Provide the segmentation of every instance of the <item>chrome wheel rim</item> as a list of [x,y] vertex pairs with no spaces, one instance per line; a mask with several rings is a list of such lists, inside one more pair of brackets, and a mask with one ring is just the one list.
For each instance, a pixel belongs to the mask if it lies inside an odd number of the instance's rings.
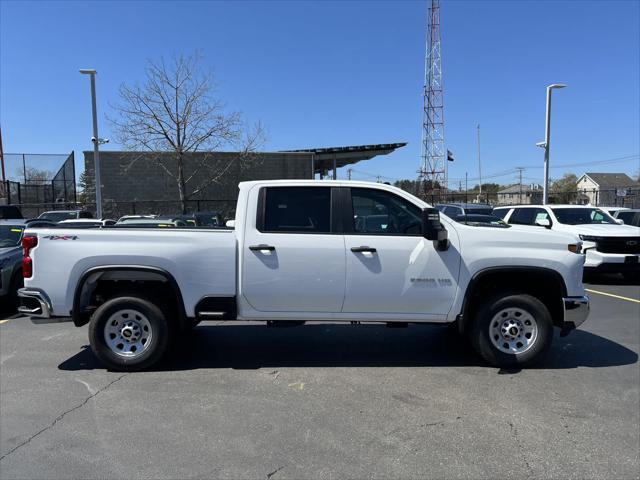
[[489,326],[489,336],[495,348],[504,353],[513,354],[521,354],[527,351],[535,344],[538,334],[538,328],[534,317],[528,312],[520,308],[507,308],[498,312],[492,319]]
[[104,331],[104,337],[107,345],[112,352],[121,357],[131,358],[139,356],[148,348],[151,343],[153,333],[150,322],[146,316],[137,310],[129,309],[124,309],[116,312],[110,316],[105,324]]

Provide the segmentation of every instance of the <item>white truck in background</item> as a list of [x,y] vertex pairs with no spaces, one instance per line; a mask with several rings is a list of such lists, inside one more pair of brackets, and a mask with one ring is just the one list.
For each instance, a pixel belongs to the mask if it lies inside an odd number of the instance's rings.
[[585,256],[584,273],[621,273],[628,281],[636,281],[640,279],[640,228],[632,225],[624,225],[622,221],[614,218],[602,208],[583,205],[520,205],[494,208],[494,213],[509,224],[536,229],[542,227],[555,231],[575,234],[582,240]]
[[584,258],[577,237],[545,230],[531,231],[517,227],[496,228],[455,223],[419,199],[390,185],[359,182],[291,180],[241,182],[234,230],[106,228],[88,229],[27,229],[23,242],[25,287],[19,291],[22,303],[20,311],[41,322],[72,321],[78,327],[89,323],[89,339],[93,352],[110,370],[139,370],[151,366],[164,355],[172,337],[204,320],[291,322],[318,321],[422,323],[456,323],[461,334],[468,335],[475,350],[492,366],[529,365],[551,345],[554,326],[566,334],[585,321],[590,306],[581,281]]

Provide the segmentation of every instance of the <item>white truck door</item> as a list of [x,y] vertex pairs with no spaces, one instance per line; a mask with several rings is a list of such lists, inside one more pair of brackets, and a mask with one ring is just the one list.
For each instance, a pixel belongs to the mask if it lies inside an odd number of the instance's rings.
[[257,194],[257,208],[255,212],[247,212],[242,256],[243,260],[241,279],[242,296],[255,310],[267,312],[340,312],[344,298],[345,282],[345,256],[344,237],[333,225],[332,211],[338,216],[337,208],[332,208],[332,196],[336,200],[339,189],[326,186],[262,186]]
[[361,188],[350,188],[347,202],[347,210],[350,202],[352,209],[349,213],[352,223],[345,217],[346,275],[346,289],[343,313],[375,313],[441,315],[447,314],[453,303],[456,291],[460,259],[458,248],[450,248],[445,251],[438,251],[432,241],[427,240],[421,235],[422,211],[420,207],[391,192],[377,189]]

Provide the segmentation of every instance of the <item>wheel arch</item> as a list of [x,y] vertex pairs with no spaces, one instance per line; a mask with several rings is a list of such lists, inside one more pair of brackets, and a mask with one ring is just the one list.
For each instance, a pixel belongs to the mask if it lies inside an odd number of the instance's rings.
[[159,267],[127,265],[107,265],[90,268],[84,271],[77,282],[74,292],[73,305],[71,315],[74,325],[79,327],[89,322],[92,313],[85,311],[98,282],[103,281],[118,281],[117,274],[126,274],[126,280],[133,282],[145,281],[150,282],[158,282],[166,284],[168,291],[172,293],[172,298],[165,300],[174,300],[178,321],[181,327],[185,324],[187,317],[182,296],[179,285],[171,273]]
[[554,325],[561,326],[563,321],[563,311],[562,298],[567,295],[567,289],[562,274],[550,268],[531,266],[513,266],[511,267],[490,267],[476,272],[471,279],[466,290],[461,310],[457,317],[459,333],[465,333],[473,320],[473,313],[484,295],[489,295],[503,287],[506,292],[530,294],[541,300],[550,311]]

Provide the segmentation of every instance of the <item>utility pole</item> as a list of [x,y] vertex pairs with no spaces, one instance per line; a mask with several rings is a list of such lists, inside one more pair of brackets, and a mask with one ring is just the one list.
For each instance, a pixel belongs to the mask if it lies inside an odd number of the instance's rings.
[[465,172],[465,203],[468,203],[468,172]]
[[546,106],[545,138],[544,142],[540,142],[536,145],[545,149],[544,164],[544,173],[543,196],[543,203],[544,205],[548,204],[549,176],[550,141],[551,108],[551,96],[553,88],[554,89],[567,87],[565,84],[552,84],[547,87]]
[[352,178],[352,169],[350,168],[347,170],[348,180],[351,180]]
[[522,175],[524,168],[525,167],[516,167],[519,173],[519,203],[522,204]]
[[481,164],[480,143],[480,126],[478,123],[477,128],[477,148],[479,179],[479,196],[478,201],[481,202],[482,200],[482,185]]
[[3,150],[2,141],[1,126],[0,129],[0,161],[1,167],[2,181],[4,186],[4,182],[6,182],[5,169],[4,155]]
[[93,130],[94,160],[95,180],[96,204],[96,216],[98,219],[102,219],[102,208],[101,185],[99,150],[100,139],[98,133],[97,109],[95,80],[96,70],[90,69],[81,69],[79,73],[90,75],[91,86],[92,106]]

